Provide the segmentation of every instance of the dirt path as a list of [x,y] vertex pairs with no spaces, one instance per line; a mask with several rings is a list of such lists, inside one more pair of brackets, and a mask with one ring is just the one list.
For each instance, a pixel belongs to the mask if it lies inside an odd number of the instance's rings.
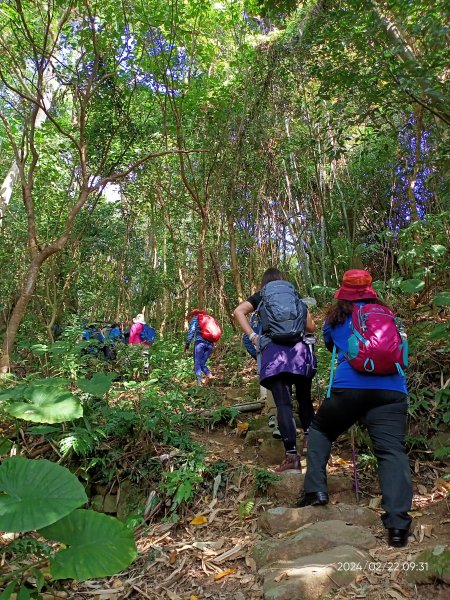
[[[178,523],[158,523],[142,531],[138,540],[140,557],[126,573],[107,580],[88,582],[88,586],[73,584],[73,597],[106,600],[147,598],[177,600],[251,600],[265,598],[263,591],[264,580],[255,561],[255,546],[268,535],[261,532],[261,515],[279,506],[293,506],[291,481],[278,483],[268,489],[268,494],[259,494],[255,488],[255,469],[268,466],[267,454],[263,458],[261,441],[268,434],[262,430],[255,446],[245,444],[245,429],[260,415],[243,415],[236,427],[220,426],[214,429],[195,431],[192,436],[208,450],[207,463],[214,464],[223,463],[223,470],[218,471],[211,490],[210,484],[199,493],[195,504],[190,511],[184,513]],[[442,600],[449,597],[449,588],[441,583],[417,584],[409,579],[407,565],[413,565],[424,548],[449,545],[449,509],[442,489],[431,484],[435,475],[429,466],[418,464],[415,470],[414,527],[408,548],[400,551],[387,547],[384,531],[378,518],[366,531],[375,538],[375,546],[369,552],[368,567],[359,571],[348,585],[336,585],[332,595],[334,600],[366,598],[370,600],[400,600],[405,598],[423,600]],[[329,474],[345,484],[330,494],[332,507],[357,506],[355,498],[348,485],[352,472],[349,443],[345,441],[336,447]],[[377,486],[372,475],[360,472],[361,499],[358,504],[380,514]],[[271,539],[285,541],[292,532],[276,533]],[[301,600],[296,596],[279,596],[291,600]]]

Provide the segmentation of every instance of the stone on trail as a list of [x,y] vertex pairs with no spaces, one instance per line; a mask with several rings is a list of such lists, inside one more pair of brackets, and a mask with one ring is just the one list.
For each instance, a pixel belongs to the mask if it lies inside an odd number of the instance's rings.
[[92,508],[97,511],[109,514],[115,514],[117,511],[117,495],[106,494],[105,496],[99,495],[95,495],[91,500]]
[[332,505],[332,503],[325,506],[309,506],[302,508],[291,508],[279,507],[266,510],[259,518],[258,523],[260,528],[265,532],[271,535],[280,533],[293,532],[297,529],[307,524],[325,520],[338,520],[355,525],[365,526],[366,527],[378,524],[379,518],[377,513],[368,508],[359,506],[343,504]]
[[253,550],[253,557],[259,569],[273,563],[286,562],[292,559],[314,554],[338,546],[345,545],[367,550],[376,547],[376,539],[368,529],[357,525],[349,525],[340,520],[319,521],[305,527],[295,534],[288,537],[284,536],[277,539],[272,538],[256,544]]
[[408,565],[407,579],[412,582],[417,584],[421,584],[441,581],[450,586],[450,549],[438,545],[434,547],[426,549],[409,561],[405,560],[405,566]]
[[[280,479],[268,487],[268,496],[277,500],[278,502],[289,505],[295,505],[303,491],[304,473],[293,471],[287,471],[280,474]],[[328,491],[330,495],[343,492],[352,492],[353,488],[353,478],[337,475],[328,475]]]
[[283,564],[279,563],[263,569],[259,572],[264,578],[264,600],[321,600],[328,594],[340,587],[346,586],[353,582],[362,572],[365,562],[370,560],[370,556],[361,550],[347,545],[341,545],[323,552],[292,560]]
[[[273,430],[267,426],[265,428],[251,431],[248,431],[244,441],[244,447],[254,447],[256,452],[259,464],[266,466],[273,466],[281,463],[285,456],[285,451],[284,446],[281,440],[272,437]],[[300,449],[302,445],[302,435],[297,438],[297,445]]]

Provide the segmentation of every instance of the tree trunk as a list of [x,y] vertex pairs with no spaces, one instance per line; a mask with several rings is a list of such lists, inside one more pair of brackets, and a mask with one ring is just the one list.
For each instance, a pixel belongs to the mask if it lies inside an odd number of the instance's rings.
[[[32,116],[35,112],[34,121],[34,129],[40,129],[47,120],[47,111],[49,111],[52,105],[54,97],[61,84],[55,76],[52,60],[50,60],[47,67],[43,73],[43,77],[42,106],[45,108],[39,108],[36,112],[34,106],[32,109]],[[19,176],[19,167],[16,160],[14,159],[1,187],[0,192],[0,230],[2,227],[4,214],[8,206],[12,196],[14,186]],[[73,8],[67,8],[58,26],[58,29],[64,23]]]
[[238,303],[242,302],[244,297],[243,292],[238,260],[237,255],[237,250],[236,237],[234,227],[233,219],[231,213],[227,210],[227,219],[228,235],[230,246],[230,259],[233,279],[235,287]]
[[168,285],[167,280],[167,230],[165,230],[163,237],[163,257],[162,255],[163,264],[164,282],[163,287],[162,310],[162,314],[161,319],[159,325],[159,329],[162,335],[163,335],[167,325],[167,319],[169,311],[170,302]]
[[197,263],[197,284],[198,306],[199,309],[205,309],[205,276],[206,272],[205,263],[205,249],[207,229],[208,225],[207,220],[207,215],[203,212],[201,216],[201,226],[200,237],[198,242]]
[[0,193],[0,229],[3,224],[3,218],[12,196],[13,188],[19,176],[19,169],[15,160],[11,166],[6,176],[1,188]]
[[225,289],[223,274],[221,271],[217,260],[212,251],[210,254],[212,264],[216,278],[219,289],[219,295],[223,302],[224,308],[233,331],[236,331],[236,324],[235,320],[232,315],[232,309],[230,305]]
[[8,372],[10,368],[10,353],[14,345],[18,329],[22,320],[29,302],[31,299],[37,282],[39,271],[45,259],[41,254],[32,260],[25,277],[24,283],[7,325],[2,347],[2,355],[0,361],[0,374],[4,374]]

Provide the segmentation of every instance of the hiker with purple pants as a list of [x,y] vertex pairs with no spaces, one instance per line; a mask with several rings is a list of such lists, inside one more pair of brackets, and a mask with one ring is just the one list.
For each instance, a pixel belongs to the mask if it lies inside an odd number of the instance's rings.
[[[396,363],[399,371],[381,375],[373,373],[373,363],[367,362],[367,372],[362,372],[351,365],[350,346],[349,341],[355,334],[353,317],[356,307],[374,304],[378,306],[368,310],[380,310],[379,305],[384,306],[373,289],[371,275],[365,270],[351,270],[344,273],[343,281],[335,296],[337,303],[331,306],[326,317],[323,334],[327,348],[338,352],[338,365],[327,397],[318,410],[310,426],[307,456],[307,471],[304,482],[304,494],[298,506],[323,505],[328,503],[326,467],[330,455],[332,443],[361,418],[365,424],[373,444],[373,448],[378,464],[378,473],[384,512],[381,520],[388,531],[388,544],[395,547],[407,546],[411,518],[408,513],[412,502],[412,487],[409,461],[404,446],[407,417],[407,394],[406,379],[400,365]],[[356,314],[362,312],[357,308]]]
[[[281,472],[288,470],[301,470],[300,455],[296,446],[296,424],[293,416],[291,390],[294,384],[299,408],[299,417],[306,437],[314,412],[311,395],[311,383],[317,368],[316,358],[314,354],[312,339],[306,334],[314,332],[315,324],[305,305],[292,285],[287,282],[282,272],[275,268],[268,268],[263,275],[260,290],[238,305],[233,314],[241,328],[255,346],[260,355],[260,365],[259,372],[260,384],[272,392],[277,408],[277,420],[285,450],[285,459],[274,471]],[[301,324],[301,331],[295,333],[296,339],[292,341],[275,339],[270,328],[275,325],[275,317],[279,318],[279,326],[289,328],[293,323]],[[260,312],[262,327],[260,336],[252,329],[246,316],[255,311]],[[269,293],[275,295],[276,309],[268,300]],[[274,316],[270,318],[270,327],[265,326],[269,321],[267,316],[269,312]],[[289,315],[290,322],[281,317]],[[281,304],[286,300],[286,305]]]

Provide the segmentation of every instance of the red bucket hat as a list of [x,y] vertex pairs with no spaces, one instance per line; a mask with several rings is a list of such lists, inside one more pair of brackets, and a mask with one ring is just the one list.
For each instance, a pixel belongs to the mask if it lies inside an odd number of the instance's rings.
[[378,297],[372,286],[372,277],[368,271],[356,269],[352,269],[345,272],[343,276],[342,284],[333,297],[340,300],[354,301],[368,299],[377,299]]

